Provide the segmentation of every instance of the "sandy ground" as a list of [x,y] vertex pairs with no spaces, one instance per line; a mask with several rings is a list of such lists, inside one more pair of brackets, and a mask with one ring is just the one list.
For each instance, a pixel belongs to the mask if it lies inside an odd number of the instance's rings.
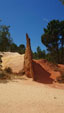
[[53,88],[49,86],[42,84],[36,83],[38,82],[33,82],[32,79],[26,80],[28,79],[23,79],[25,80],[16,80],[6,83],[0,83],[0,113],[64,113],[64,90],[55,88]]
[[[38,82],[35,82],[31,80],[33,79],[29,79],[25,76],[20,78],[21,79],[15,79],[11,81],[0,81],[0,113],[64,113],[64,84],[55,83],[54,81],[58,75],[59,77],[61,73],[56,69],[55,65],[52,64],[43,59],[41,60],[35,60],[34,67],[35,76],[37,77]],[[7,67],[8,67],[12,68],[13,72],[17,73],[21,71],[23,69],[24,63],[24,55],[21,55],[17,53],[13,53],[7,52],[3,54],[2,61],[3,61],[2,63],[3,69]],[[58,65],[60,70],[64,72],[64,65]],[[0,54],[2,54],[1,52]],[[19,78],[19,76],[17,77]]]

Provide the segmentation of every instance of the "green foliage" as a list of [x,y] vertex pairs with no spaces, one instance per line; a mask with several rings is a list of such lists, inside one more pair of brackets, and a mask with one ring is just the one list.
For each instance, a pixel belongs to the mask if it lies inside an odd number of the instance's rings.
[[24,54],[25,52],[25,45],[24,44],[20,44],[18,48],[18,51],[20,54]]
[[55,61],[57,63],[64,63],[64,50],[63,52],[64,48],[64,21],[61,21],[61,22],[58,20],[53,20],[49,22],[47,26],[48,27],[44,29],[44,33],[41,37],[41,42],[46,46],[49,53],[50,58],[51,56],[52,61]]
[[34,52],[33,54],[33,58],[36,59],[43,59],[41,58],[45,59],[46,58],[46,54],[45,50],[42,51],[39,45],[37,48],[37,52]]
[[64,0],[58,0],[61,1],[64,6]]
[[33,59],[38,59],[38,57],[37,52],[33,52]]
[[10,26],[2,25],[0,25],[0,51],[5,52],[9,51],[12,52],[19,52],[20,54],[24,54],[25,52],[25,46],[22,44],[21,44],[18,46],[13,42],[11,36],[10,35],[10,31],[9,33]]
[[11,42],[12,44],[12,39],[11,39],[9,30],[10,26],[2,25],[0,27],[0,51],[8,51],[10,47]]
[[2,66],[2,64],[1,66],[2,61],[1,57],[2,59],[2,55],[0,55],[0,71]]
[[37,50],[37,55],[39,59],[42,58],[42,52],[40,47],[38,45]]
[[13,52],[18,52],[18,48],[16,44],[14,43],[13,42],[10,46],[10,51]]
[[47,53],[45,59],[54,64],[57,64],[55,60],[50,53]]

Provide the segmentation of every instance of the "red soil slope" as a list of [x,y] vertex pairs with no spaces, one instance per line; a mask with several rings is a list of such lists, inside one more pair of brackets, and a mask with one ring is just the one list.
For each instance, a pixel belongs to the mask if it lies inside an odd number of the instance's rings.
[[37,81],[43,83],[47,84],[51,84],[55,81],[57,77],[61,76],[62,69],[63,71],[64,69],[64,65],[58,65],[58,66],[51,63],[46,60],[42,59],[40,60],[34,60],[33,64],[35,75]]

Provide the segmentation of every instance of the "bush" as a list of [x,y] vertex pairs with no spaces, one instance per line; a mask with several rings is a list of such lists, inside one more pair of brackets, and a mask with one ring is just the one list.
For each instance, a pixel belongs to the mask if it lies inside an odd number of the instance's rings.
[[1,57],[2,59],[2,55],[0,55],[0,62],[2,62]]
[[0,80],[5,80],[3,79],[7,80],[11,80],[12,78],[11,74],[10,74],[3,70],[1,70],[0,73]]
[[4,71],[10,74],[12,73],[12,69],[9,67],[8,67],[4,69]]
[[6,76],[4,72],[2,71],[0,71],[0,79],[2,79]]
[[0,71],[0,78],[1,80],[6,79],[11,79],[11,76],[4,71]]
[[0,55],[0,71],[2,66],[2,64],[1,66],[2,60],[1,59],[2,55]]

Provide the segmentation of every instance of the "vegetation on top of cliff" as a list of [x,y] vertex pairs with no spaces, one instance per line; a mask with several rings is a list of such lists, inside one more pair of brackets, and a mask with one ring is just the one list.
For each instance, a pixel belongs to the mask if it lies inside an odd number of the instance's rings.
[[10,30],[9,32],[10,26],[2,25],[0,25],[0,51],[5,52],[9,51],[12,52],[17,52],[21,54],[24,54],[25,52],[25,45],[23,44],[21,44],[18,46],[14,43],[12,38],[11,37]]

